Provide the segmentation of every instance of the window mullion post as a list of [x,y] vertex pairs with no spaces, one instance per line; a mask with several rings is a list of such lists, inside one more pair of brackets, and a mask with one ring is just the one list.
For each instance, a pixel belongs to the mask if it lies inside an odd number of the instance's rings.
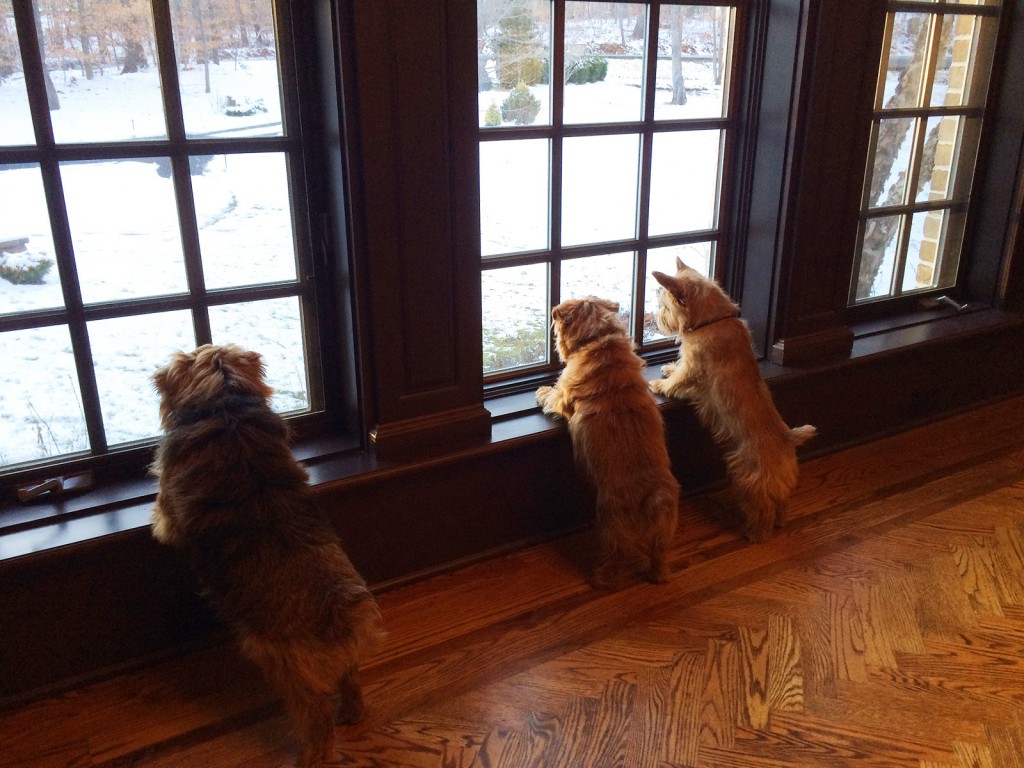
[[194,201],[191,184],[190,160],[186,139],[173,35],[173,23],[168,0],[154,0],[152,5],[159,64],[162,96],[167,127],[172,174],[185,267],[195,341],[199,345],[210,342],[212,337],[200,251]]
[[108,449],[99,397],[79,280],[73,253],[73,246],[65,204],[56,146],[49,117],[41,42],[36,35],[40,28],[36,21],[34,2],[14,3],[14,13],[38,152],[39,162],[61,287],[89,442],[92,453],[97,455],[106,453]]
[[654,3],[648,6],[648,21],[645,31],[646,36],[644,50],[647,57],[644,63],[643,94],[643,126],[641,132],[639,178],[638,182],[639,194],[637,213],[637,248],[634,258],[634,306],[631,313],[633,327],[631,332],[638,347],[643,344],[645,296],[649,234],[650,186],[652,172],[654,107],[655,103],[658,44],[658,26],[660,22],[660,4]]

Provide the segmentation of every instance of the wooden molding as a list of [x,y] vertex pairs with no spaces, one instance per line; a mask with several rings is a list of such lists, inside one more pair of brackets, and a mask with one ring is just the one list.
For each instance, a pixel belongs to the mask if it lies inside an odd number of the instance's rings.
[[481,403],[403,420],[376,425],[371,431],[370,440],[379,458],[394,458],[424,451],[425,445],[431,449],[439,445],[449,446],[453,443],[490,438],[491,415]]
[[844,325],[817,332],[781,339],[772,346],[769,355],[770,362],[785,366],[798,366],[830,360],[848,358],[853,346],[854,336],[850,328]]

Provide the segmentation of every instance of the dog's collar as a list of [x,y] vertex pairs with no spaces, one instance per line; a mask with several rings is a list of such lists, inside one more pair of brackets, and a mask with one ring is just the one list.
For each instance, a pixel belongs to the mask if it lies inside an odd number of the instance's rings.
[[177,426],[188,426],[197,423],[228,410],[265,405],[267,400],[257,395],[232,395],[220,400],[194,407],[180,410],[173,413],[173,423]]
[[735,312],[725,315],[693,325],[688,326],[684,328],[684,332],[691,332],[717,323],[728,319],[739,318],[741,314],[739,311],[735,311]]

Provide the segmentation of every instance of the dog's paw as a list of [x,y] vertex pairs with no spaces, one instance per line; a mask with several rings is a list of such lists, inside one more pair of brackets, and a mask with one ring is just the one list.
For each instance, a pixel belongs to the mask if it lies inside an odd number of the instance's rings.
[[543,406],[553,388],[552,386],[542,386],[537,389],[536,394],[536,399],[538,403]]
[[665,381],[664,379],[656,379],[649,382],[649,387],[652,392],[659,394],[666,394]]
[[664,378],[671,376],[676,370],[678,364],[674,363],[670,363],[662,366],[661,371]]

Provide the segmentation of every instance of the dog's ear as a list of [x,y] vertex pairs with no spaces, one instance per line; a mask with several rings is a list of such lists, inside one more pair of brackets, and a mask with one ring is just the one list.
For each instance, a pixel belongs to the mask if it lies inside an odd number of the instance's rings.
[[618,315],[621,306],[616,302],[610,300],[598,298],[592,298],[593,303],[611,313]]
[[685,287],[683,281],[679,280],[673,276],[667,275],[658,271],[653,271],[652,274],[659,283],[681,304],[685,304]]
[[264,382],[265,372],[265,366],[262,356],[257,352],[242,349],[234,345],[225,348],[224,354],[228,356],[223,361],[230,369],[230,378],[236,386],[243,390],[250,391],[263,397],[269,397],[272,393],[272,389]]
[[677,256],[675,262],[676,260],[676,266],[677,272],[686,269],[687,267],[680,257]]
[[556,323],[560,324],[564,326],[570,324],[574,321],[581,306],[581,302],[577,300],[566,300],[555,307],[552,311],[552,320]]
[[193,360],[192,355],[178,351],[173,353],[169,362],[154,373],[152,379],[157,392],[162,395],[172,394],[181,388],[183,381],[187,380]]

